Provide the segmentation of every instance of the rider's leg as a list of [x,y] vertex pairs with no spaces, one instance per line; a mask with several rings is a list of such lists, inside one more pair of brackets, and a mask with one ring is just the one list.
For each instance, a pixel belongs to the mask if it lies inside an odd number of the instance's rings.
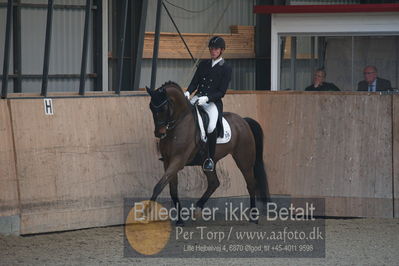
[[218,118],[218,111],[216,106],[213,102],[208,104],[204,105],[204,110],[208,113],[209,119],[209,123],[207,131],[208,153],[208,158],[204,161],[203,168],[204,171],[213,171],[215,167],[214,158],[215,153],[217,136],[216,127],[217,122]]

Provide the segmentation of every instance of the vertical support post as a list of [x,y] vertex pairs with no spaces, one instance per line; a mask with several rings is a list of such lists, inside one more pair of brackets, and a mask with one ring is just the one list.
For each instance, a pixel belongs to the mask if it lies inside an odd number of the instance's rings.
[[41,92],[41,96],[47,97],[48,78],[49,66],[50,51],[51,47],[52,26],[52,22],[53,10],[54,0],[48,0],[47,18],[46,27],[45,48],[44,61],[43,68],[42,85]]
[[141,3],[140,21],[139,22],[138,31],[136,35],[136,46],[135,61],[133,66],[134,72],[133,90],[138,90],[140,81],[141,71],[141,65],[143,50],[145,31],[146,20],[147,14],[148,4],[148,0],[142,0]]
[[84,32],[83,45],[82,54],[81,69],[80,78],[79,95],[84,95],[85,91],[86,72],[87,62],[88,46],[90,30],[89,31],[90,17],[92,5],[92,0],[86,0],[85,19]]
[[294,90],[296,89],[296,66],[297,48],[297,38],[296,36],[292,36],[291,39],[291,65],[290,63],[291,69],[291,75],[290,73],[291,79],[291,89]]
[[159,47],[160,29],[161,17],[162,5],[163,1],[162,0],[158,0],[157,7],[156,20],[155,35],[153,53],[152,65],[151,78],[151,83],[150,88],[153,89],[155,88],[156,80],[157,67],[157,63]]
[[326,47],[326,41],[325,37],[318,36],[318,68],[324,68]]
[[[95,87],[95,90],[101,90],[99,89],[100,87],[102,91],[108,91],[109,89],[109,73],[108,42],[108,37],[109,39],[108,30],[109,21],[108,16],[108,0],[99,0],[101,3],[101,14],[99,13],[96,14],[101,17],[101,21],[102,25],[101,30],[102,41],[101,54],[100,52],[99,56],[101,59],[102,64],[101,69],[101,87],[100,84],[100,80]],[[98,28],[97,20],[95,20]],[[95,49],[99,51],[99,48]],[[99,72],[99,70],[96,71]]]
[[311,49],[310,54],[311,54],[310,71],[311,75],[310,76],[309,84],[311,84],[313,79],[313,73],[315,69],[315,44],[316,38],[317,37],[313,36],[309,38],[311,43],[310,48]]
[[2,87],[1,98],[5,98],[7,97],[8,83],[8,77],[9,61],[11,36],[11,27],[13,8],[13,0],[8,0],[7,9],[6,31],[4,50],[3,72],[2,83]]
[[13,71],[16,76],[14,79],[14,87],[13,89],[14,93],[18,93],[22,92],[22,73],[21,46],[21,8],[19,5],[21,1],[19,0],[14,0],[14,4],[15,4],[13,12]]
[[112,57],[109,62],[111,65],[111,72],[110,79],[111,77],[111,82],[110,90],[116,91],[118,86],[118,62],[117,58],[120,53],[119,50],[119,39],[121,29],[120,28],[121,9],[122,1],[117,1],[111,0],[111,6],[110,13],[112,14],[110,24],[112,28],[110,32],[111,36],[110,35],[111,41],[111,45],[110,50],[111,48]]
[[[272,73],[274,72],[278,73],[280,72],[272,67],[272,48],[273,50],[272,41],[272,15],[268,14],[256,14],[255,41],[255,90],[266,90],[277,89],[277,84],[272,84]],[[256,5],[286,5],[286,0],[255,0]]]
[[125,47],[126,27],[127,22],[128,2],[127,0],[123,0],[123,6],[122,11],[123,9],[123,15],[121,21],[121,27],[122,29],[120,39],[120,43],[121,49],[120,47],[119,64],[119,73],[118,86],[115,93],[120,95],[121,88],[122,86],[123,70],[124,51]]
[[[355,45],[355,36],[352,36],[351,39],[351,87],[354,88],[355,88],[355,82],[354,78],[355,72],[354,74],[355,60],[355,50],[356,52]],[[324,56],[323,65],[324,67],[325,58],[326,57]],[[324,54],[325,55],[326,51],[325,50]]]
[[101,81],[101,86],[97,86],[97,89],[101,88],[102,91],[109,91],[109,72],[108,65],[109,67],[108,48],[108,22],[109,24],[108,17],[108,0],[101,0],[102,2],[101,11],[102,9],[102,17],[101,24],[102,22],[101,34],[102,38],[101,55],[102,60]]
[[107,65],[108,61],[107,52],[108,31],[107,8],[108,0],[92,0],[92,6],[96,7],[93,11],[92,15],[93,27],[92,25],[93,33],[93,67],[96,77],[94,80],[94,91],[101,91],[108,90],[108,82],[104,80],[107,75],[108,68]]

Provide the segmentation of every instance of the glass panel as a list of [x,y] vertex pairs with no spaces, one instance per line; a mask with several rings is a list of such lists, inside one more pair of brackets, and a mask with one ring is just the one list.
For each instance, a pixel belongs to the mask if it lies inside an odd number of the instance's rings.
[[399,46],[399,36],[358,36],[354,38],[354,77],[355,81],[363,80],[363,70],[365,65],[372,65],[376,67],[378,71],[378,77],[390,80],[392,88],[398,88]]
[[282,52],[280,58],[282,58],[280,65],[280,87],[284,90],[300,90],[306,87],[311,82],[312,76],[308,73],[312,73],[312,69],[319,67],[320,62],[318,53],[317,52],[318,43],[319,38],[312,36],[281,36],[280,41]]
[[371,65],[377,68],[379,77],[389,80],[392,88],[398,88],[399,64],[399,36],[280,36],[280,90],[303,90],[313,82],[313,75],[316,69],[323,68],[326,72],[325,82],[333,83],[342,91],[358,91],[358,83],[364,79],[363,70],[366,66]]
[[353,75],[354,70],[353,67],[353,51],[352,46],[353,38],[350,36],[336,36],[332,37],[325,37],[325,57],[324,64],[327,76],[325,81],[334,83],[341,91],[350,91],[355,89]]

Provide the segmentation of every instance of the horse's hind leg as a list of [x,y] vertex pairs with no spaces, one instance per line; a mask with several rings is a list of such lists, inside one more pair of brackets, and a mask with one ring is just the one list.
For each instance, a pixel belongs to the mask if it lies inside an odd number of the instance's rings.
[[207,189],[202,196],[198,201],[196,205],[198,207],[202,209],[210,197],[219,186],[220,184],[219,180],[216,173],[216,170],[210,172],[208,171],[204,171],[205,174],[207,178],[207,182],[208,184]]
[[[238,167],[242,173],[246,182],[248,191],[250,196],[250,203],[251,213],[256,207],[256,193],[257,189],[255,176],[254,173],[254,167],[253,169],[254,164],[252,160],[248,160],[248,157],[235,153],[233,157]],[[257,223],[257,219],[253,220],[251,218],[251,221]]]

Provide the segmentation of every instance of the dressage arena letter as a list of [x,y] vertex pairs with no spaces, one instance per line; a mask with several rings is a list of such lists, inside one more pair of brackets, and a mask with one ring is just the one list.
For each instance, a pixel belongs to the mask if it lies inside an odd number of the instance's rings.
[[45,115],[53,115],[54,113],[52,101],[52,99],[44,99],[44,105]]

